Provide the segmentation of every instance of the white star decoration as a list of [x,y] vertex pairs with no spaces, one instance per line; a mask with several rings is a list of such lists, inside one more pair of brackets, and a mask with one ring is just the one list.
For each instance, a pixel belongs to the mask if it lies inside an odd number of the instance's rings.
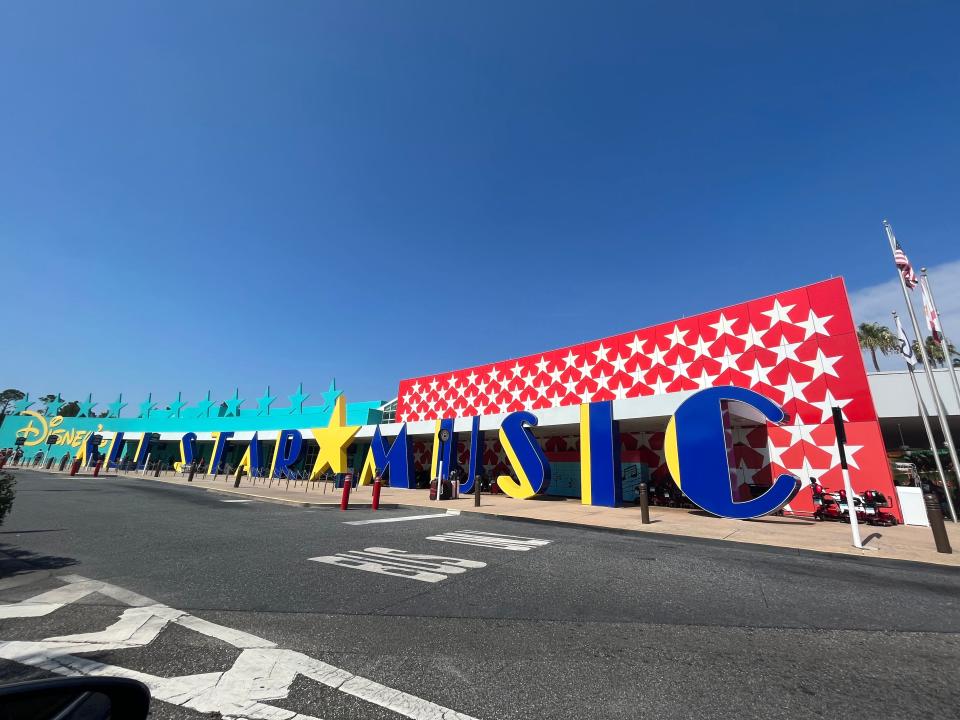
[[842,359],[840,356],[832,357],[827,357],[820,348],[817,348],[817,355],[813,360],[807,361],[801,361],[806,365],[812,368],[814,372],[813,377],[815,379],[825,374],[840,378],[834,367],[834,365]]
[[714,328],[717,334],[717,339],[724,335],[730,335],[736,337],[736,334],[732,330],[733,325],[740,321],[737,319],[727,319],[723,313],[721,312],[718,322],[709,324],[710,327]]
[[811,402],[811,404],[821,409],[821,422],[826,422],[832,415],[832,408],[837,407],[841,409],[841,415],[844,420],[849,420],[842,409],[852,401],[852,399],[838,399],[833,397],[829,389],[827,389],[823,400]]
[[634,355],[639,355],[644,353],[643,349],[646,342],[639,339],[638,335],[634,335],[633,340],[628,345]]
[[675,325],[671,333],[666,335],[666,338],[671,341],[670,348],[671,348],[677,345],[685,345],[685,336],[691,331],[681,331],[677,325]]
[[798,399],[806,402],[806,398],[802,391],[811,383],[807,382],[801,382],[794,379],[792,375],[788,373],[787,379],[785,383],[772,386],[779,390],[784,394],[783,405],[793,399]]
[[745,342],[744,352],[753,347],[766,347],[762,339],[762,333],[756,330],[752,323],[748,327],[746,332],[736,336]]
[[832,319],[833,315],[821,316],[817,316],[812,309],[809,312],[807,320],[798,321],[796,325],[804,328],[805,332],[804,336],[804,340],[808,339],[816,334],[828,335],[825,327],[827,322]]
[[773,368],[764,368],[755,357],[753,369],[745,369],[741,371],[752,379],[750,386],[752,387],[762,382],[770,386],[769,374]]
[[789,315],[789,311],[793,309],[796,305],[781,305],[778,299],[774,299],[774,303],[771,310],[760,312],[769,317],[771,321],[771,327],[778,323],[794,324]]

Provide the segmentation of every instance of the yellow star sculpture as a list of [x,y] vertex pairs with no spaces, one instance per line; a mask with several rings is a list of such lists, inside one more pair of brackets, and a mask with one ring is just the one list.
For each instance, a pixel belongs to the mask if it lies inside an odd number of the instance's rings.
[[346,426],[346,401],[344,395],[336,398],[331,418],[326,428],[310,428],[319,446],[319,452],[312,470],[313,477],[329,468],[333,473],[342,473],[347,472],[347,449],[356,433],[360,430],[360,426]]

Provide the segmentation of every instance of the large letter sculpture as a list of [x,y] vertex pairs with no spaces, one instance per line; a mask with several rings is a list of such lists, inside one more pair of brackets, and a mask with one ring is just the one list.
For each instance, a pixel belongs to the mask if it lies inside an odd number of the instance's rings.
[[413,488],[414,476],[413,458],[411,443],[407,433],[407,427],[405,422],[388,450],[380,431],[379,424],[375,429],[374,433],[360,477],[360,485],[366,485],[371,483],[376,475],[389,472],[388,480],[391,487],[398,488]]
[[497,478],[497,484],[505,494],[518,499],[528,499],[547,490],[550,482],[550,465],[537,440],[528,426],[537,426],[537,418],[532,413],[521,411],[509,414],[503,421],[499,433],[500,440],[512,467],[517,476],[516,480],[507,475],[502,475]]
[[620,450],[620,438],[618,424],[613,418],[612,401],[605,401],[589,404],[582,404],[580,408],[581,463],[581,503],[587,505],[616,507],[622,504],[622,492]]
[[294,429],[281,430],[277,440],[271,466],[270,476],[276,478],[285,477],[289,472],[289,467],[298,461],[302,446],[302,436],[300,432]]
[[665,452],[667,464],[673,479],[692,502],[708,512],[728,518],[745,519],[762,516],[777,511],[790,500],[799,486],[799,480],[789,475],[780,475],[763,495],[747,501],[737,502],[733,499],[728,456],[727,428],[725,427],[723,402],[732,401],[742,402],[761,412],[770,422],[779,423],[784,419],[784,411],[769,399],[755,392],[744,388],[730,386],[709,388],[699,391],[681,404],[669,422],[665,439]]

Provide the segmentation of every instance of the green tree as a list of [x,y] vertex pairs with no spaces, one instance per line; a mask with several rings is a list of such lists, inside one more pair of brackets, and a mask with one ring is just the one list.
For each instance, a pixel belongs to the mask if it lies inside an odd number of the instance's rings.
[[857,336],[861,349],[870,352],[875,371],[879,372],[877,351],[885,355],[898,350],[899,344],[897,337],[890,328],[879,323],[861,323],[857,330]]
[[65,417],[78,417],[80,410],[79,403],[77,400],[73,400],[64,404],[59,410],[58,415]]
[[[924,341],[924,347],[930,361],[933,366],[938,368],[946,365],[946,358],[940,343],[931,336],[928,335]],[[948,341],[947,346],[948,353],[951,357],[958,354],[954,345]],[[919,343],[914,339],[913,344],[914,353],[919,357]]]
[[0,392],[0,415],[6,414],[12,404],[24,398],[25,397],[25,393],[17,389],[9,388]]

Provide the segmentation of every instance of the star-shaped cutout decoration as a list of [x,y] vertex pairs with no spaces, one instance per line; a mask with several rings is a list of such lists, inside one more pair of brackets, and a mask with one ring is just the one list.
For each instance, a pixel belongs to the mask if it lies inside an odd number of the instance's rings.
[[108,417],[118,418],[122,409],[128,405],[122,401],[122,393],[118,395],[117,400],[107,406],[109,410]]
[[92,394],[88,394],[88,397],[86,401],[79,402],[78,405],[79,409],[78,416],[89,417],[91,414],[92,408],[97,404],[92,401]]
[[784,395],[782,403],[785,404],[790,400],[797,399],[807,402],[803,392],[810,382],[802,382],[794,379],[791,373],[788,373],[785,383],[771,386],[781,391]]
[[766,368],[762,366],[758,360],[754,357],[754,364],[753,368],[747,368],[742,370],[742,372],[751,378],[750,388],[762,382],[770,386],[769,374],[773,368]]
[[[846,459],[849,467],[860,470],[859,466],[855,458],[855,454],[861,450],[864,446],[860,445],[852,445],[844,443],[844,448]],[[840,466],[840,451],[836,442],[826,446],[821,446],[821,449],[830,454],[831,458],[830,469]]]
[[640,355],[644,353],[644,347],[646,343],[646,340],[640,340],[638,335],[635,334],[631,342],[626,345],[630,348],[633,355]]
[[[291,415],[296,414],[302,414],[303,410],[303,405],[309,394],[303,394],[303,384],[299,382],[297,391],[288,397],[290,403],[290,407],[289,411]],[[330,391],[323,394],[328,405],[335,405],[336,398],[342,397],[342,393],[336,390],[335,385],[335,381],[331,381]]]
[[29,393],[26,393],[22,399],[15,402],[13,406],[15,413],[20,414],[26,411],[34,402],[29,399]]
[[239,397],[239,389],[235,387],[235,393],[233,397],[224,401],[226,406],[226,414],[236,417],[240,416],[240,407],[245,400]]
[[44,413],[47,416],[56,416],[59,410],[64,404],[59,392],[56,397],[46,403],[46,407]]
[[830,335],[826,329],[826,323],[832,319],[833,315],[823,316],[817,316],[811,308],[807,320],[801,320],[796,323],[797,326],[804,328],[805,332],[804,336],[804,340],[808,339],[816,334]]
[[215,402],[211,400],[211,391],[208,391],[205,399],[197,403],[195,408],[196,412],[196,417],[209,417],[210,410],[215,404]]
[[[337,390],[335,378],[332,379],[328,390],[322,394],[324,398],[325,405],[330,406],[334,406],[337,399],[342,396],[342,392]],[[435,379],[430,382],[431,390],[436,390],[436,386],[439,384]]]
[[790,445],[793,446],[802,441],[817,445],[812,436],[812,431],[816,426],[803,425],[800,418],[796,416],[794,423],[781,425],[779,427],[790,435],[791,438]]
[[816,357],[811,361],[800,361],[813,369],[813,380],[825,374],[840,378],[834,366],[838,362],[842,359],[843,356],[827,357],[820,348],[817,348],[817,352]]
[[341,393],[335,400],[330,420],[326,428],[312,428],[311,430],[319,446],[319,451],[311,474],[316,475],[329,469],[334,473],[342,473],[347,471],[347,449],[361,426],[346,426],[346,400]]
[[156,405],[152,400],[152,393],[148,393],[147,399],[139,404],[140,411],[138,417],[141,418],[149,418],[152,411]]
[[744,352],[753,347],[758,347],[762,348],[766,347],[762,337],[763,333],[757,330],[752,323],[751,323],[743,334],[737,335],[739,339],[743,340],[745,344],[744,348]]
[[[270,411],[270,407],[277,397],[270,395],[270,386],[268,385],[263,395],[257,399],[258,409],[258,415],[269,415]],[[407,402],[409,402],[410,395],[408,393],[407,398]]]
[[169,418],[179,418],[182,409],[187,403],[182,400],[182,393],[178,392],[177,399],[169,404]]
[[733,326],[740,320],[736,318],[730,319],[726,318],[724,313],[721,313],[717,323],[708,324],[710,327],[714,328],[717,334],[717,339],[726,334],[736,337],[736,335],[732,330]]
[[849,421],[843,410],[845,406],[852,402],[852,398],[842,399],[838,399],[833,396],[829,389],[827,389],[823,401],[812,401],[810,404],[821,409],[821,422],[825,422],[832,417],[832,407],[840,408],[843,420]]
[[670,348],[671,348],[677,345],[685,345],[685,336],[690,332],[689,330],[681,331],[677,325],[674,325],[672,332],[664,336],[670,340]]
[[760,312],[769,317],[771,321],[771,327],[778,323],[794,324],[788,314],[796,305],[781,305],[778,299],[774,299],[774,304],[771,310]]

